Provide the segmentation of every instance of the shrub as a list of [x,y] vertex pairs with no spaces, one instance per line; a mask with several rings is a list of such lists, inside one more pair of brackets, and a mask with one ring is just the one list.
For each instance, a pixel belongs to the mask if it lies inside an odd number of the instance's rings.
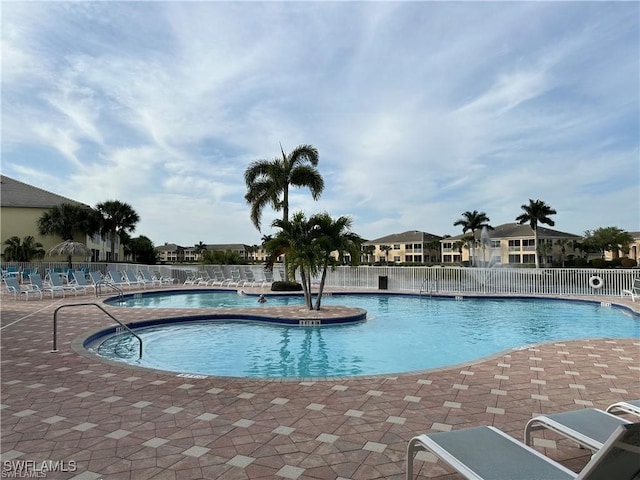
[[277,281],[272,283],[271,291],[302,291],[302,285],[299,283],[291,281],[287,282],[283,281]]
[[596,258],[594,259],[593,259],[589,262],[592,267],[597,268],[604,268],[606,264],[605,260],[600,258]]
[[637,261],[633,259],[626,257],[624,257],[620,259],[620,264],[622,268],[633,268],[637,266]]

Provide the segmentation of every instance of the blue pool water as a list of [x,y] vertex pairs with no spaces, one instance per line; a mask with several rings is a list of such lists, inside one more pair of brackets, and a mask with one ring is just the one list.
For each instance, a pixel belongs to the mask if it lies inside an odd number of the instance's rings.
[[[132,364],[182,373],[246,377],[282,377],[297,378],[387,374],[435,368],[474,360],[505,350],[544,342],[591,338],[640,338],[640,317],[618,308],[604,307],[596,303],[530,299],[456,299],[376,294],[377,295],[335,295],[322,300],[324,305],[340,305],[363,308],[368,312],[368,321],[352,325],[316,327],[285,326],[233,321],[216,321],[164,325],[135,330],[143,338],[144,352],[141,360],[128,353],[137,351],[135,339],[126,333],[108,339],[97,349],[100,355]],[[195,293],[131,298],[127,305],[135,307],[257,306],[256,297],[225,293]],[[270,297],[265,306],[303,304],[300,297],[287,296],[282,298]]]

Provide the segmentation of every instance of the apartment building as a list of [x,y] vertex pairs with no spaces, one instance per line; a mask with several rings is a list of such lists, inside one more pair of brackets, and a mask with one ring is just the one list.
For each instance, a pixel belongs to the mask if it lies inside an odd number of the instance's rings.
[[[475,238],[471,247],[471,232],[447,238],[441,240],[442,261],[444,264],[451,263],[457,264],[464,263],[489,266],[534,264],[536,255],[534,234],[529,225],[514,223],[506,223],[490,229],[475,232]],[[566,257],[577,254],[570,246],[570,241],[579,241],[581,236],[538,226],[538,249],[543,251],[538,258],[541,265],[550,265],[562,255]]]
[[386,263],[390,264],[411,263],[435,263],[440,262],[440,241],[443,237],[417,230],[413,230],[404,232],[392,234],[368,241],[364,242],[362,246],[362,253],[361,262],[366,263]]

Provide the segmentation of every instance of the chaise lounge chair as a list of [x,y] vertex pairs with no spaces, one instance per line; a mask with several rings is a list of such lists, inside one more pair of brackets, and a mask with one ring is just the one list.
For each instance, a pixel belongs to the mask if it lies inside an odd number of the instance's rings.
[[89,289],[93,289],[94,294],[97,294],[97,287],[96,283],[88,283],[84,271],[73,271],[72,274],[74,284],[78,287],[83,288],[86,293]]
[[632,400],[628,401],[617,402],[607,407],[606,411],[615,415],[623,413],[634,414],[632,415],[640,416],[640,400]]
[[631,422],[601,410],[593,408],[586,408],[577,410],[547,415],[536,416],[527,422],[524,431],[524,441],[526,445],[533,445],[532,432],[545,429],[553,431],[575,442],[580,446],[588,448],[594,452],[600,450],[608,438],[619,425]]
[[[40,274],[36,274],[32,273],[30,276],[30,281],[33,289],[37,289],[44,293],[45,292],[51,292],[51,298],[53,299],[56,293],[62,293],[63,299],[65,296],[65,289],[61,287],[57,287],[52,285],[45,286]],[[50,274],[53,275],[53,273]]]
[[60,273],[53,272],[49,274],[49,279],[51,286],[55,289],[61,290],[68,292],[73,292],[75,296],[80,292],[86,293],[87,289],[76,284],[70,283],[64,284]]
[[18,281],[18,277],[14,276],[7,276],[3,279],[9,292],[14,295],[14,299],[18,299],[21,294],[25,294],[25,301],[28,301],[30,295],[39,295],[41,300],[43,296],[42,291],[38,289],[31,286],[20,285]]
[[621,297],[631,297],[631,298],[634,303],[636,298],[640,297],[640,278],[636,279],[634,279],[632,286],[630,289],[623,289],[621,292]]
[[161,286],[162,282],[159,280],[154,278],[147,270],[142,270],[142,269],[138,271],[140,278],[146,285],[157,286]]
[[131,284],[123,278],[123,272],[116,270],[108,270],[108,275],[106,279],[109,283],[121,289],[123,289]]
[[407,450],[407,480],[412,480],[414,455],[421,450],[427,450],[446,463],[466,478],[472,480],[509,480],[513,479],[562,480],[633,480],[640,472],[640,423],[619,425],[598,452],[591,459],[579,474],[575,473],[494,427],[484,426],[454,431],[420,435],[410,440]]

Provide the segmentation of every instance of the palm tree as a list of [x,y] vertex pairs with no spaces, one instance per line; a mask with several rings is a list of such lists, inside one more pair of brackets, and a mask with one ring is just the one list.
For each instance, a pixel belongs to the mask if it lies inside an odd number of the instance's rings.
[[371,258],[375,251],[375,245],[366,245],[362,247],[362,251],[366,256],[366,262],[371,265]]
[[3,254],[5,261],[22,262],[30,262],[34,259],[43,258],[46,253],[41,242],[36,242],[33,236],[25,236],[22,240],[17,236],[13,236],[3,242],[6,247]]
[[279,219],[274,220],[272,225],[281,229],[265,246],[269,255],[267,267],[272,268],[274,262],[281,255],[285,255],[288,259],[288,265],[295,278],[295,271],[299,268],[306,306],[310,310],[312,309],[311,290],[311,278],[317,274],[320,255],[318,245],[313,242],[313,227],[302,212],[297,212],[290,221]]
[[[62,203],[44,212],[37,222],[37,227],[40,235],[56,235],[62,238],[63,241],[73,241],[74,234],[91,235],[99,231],[100,222],[98,213],[89,207],[74,204]],[[72,255],[67,255],[69,264],[71,264],[71,259]]]
[[556,240],[556,245],[560,247],[560,253],[559,255],[561,263],[562,268],[565,268],[565,260],[567,255],[567,251],[568,247],[572,252],[576,249],[576,245],[574,241],[570,239],[565,238]]
[[387,245],[381,245],[380,248],[380,250],[385,252],[385,262],[388,266],[389,262],[389,252],[392,248],[391,246]]
[[200,255],[207,250],[207,246],[201,241],[199,241],[199,243],[194,245],[194,252],[196,255]]
[[[479,212],[475,209],[473,212],[467,211],[462,214],[462,218],[453,223],[454,226],[463,226],[463,235],[468,231],[470,231],[474,239],[476,231],[485,227],[488,229],[494,229],[489,224],[490,219],[485,212]],[[471,243],[471,264],[475,264],[475,241]]]
[[[287,155],[281,146],[282,158],[275,158],[271,160],[258,160],[251,163],[245,172],[245,181],[247,188],[245,199],[251,206],[251,212],[250,217],[255,227],[260,231],[262,211],[265,207],[270,205],[275,211],[282,211],[282,220],[286,223],[289,219],[289,186],[310,188],[313,200],[318,200],[324,188],[324,180],[316,168],[318,164],[319,158],[317,149],[311,145],[304,144],[299,146]],[[288,279],[288,270],[285,256],[285,279]]]
[[129,204],[116,200],[112,200],[97,204],[96,208],[102,216],[102,234],[109,233],[111,242],[111,250],[112,260],[116,260],[115,253],[115,237],[123,233],[127,233],[135,231],[136,224],[140,221],[140,217]]
[[339,256],[338,261],[342,263],[344,252],[349,252],[352,266],[358,262],[358,255],[363,239],[358,235],[350,231],[352,224],[351,218],[343,215],[334,221],[327,213],[313,215],[309,221],[314,239],[312,240],[319,248],[319,266],[322,271],[318,294],[316,299],[315,310],[319,310],[321,305],[321,300],[326,278],[327,270],[330,264],[334,267],[336,262],[331,255],[333,251],[337,251]]
[[520,224],[529,223],[534,235],[535,268],[539,268],[538,249],[538,237],[537,232],[539,223],[543,223],[553,227],[556,223],[548,217],[554,215],[558,212],[543,201],[529,199],[529,204],[520,206],[524,212],[515,219]]
[[37,225],[40,235],[58,235],[64,240],[74,240],[74,233],[89,234],[93,234],[99,230],[99,225],[98,218],[95,211],[91,208],[73,204],[63,203],[44,212],[37,222]]

